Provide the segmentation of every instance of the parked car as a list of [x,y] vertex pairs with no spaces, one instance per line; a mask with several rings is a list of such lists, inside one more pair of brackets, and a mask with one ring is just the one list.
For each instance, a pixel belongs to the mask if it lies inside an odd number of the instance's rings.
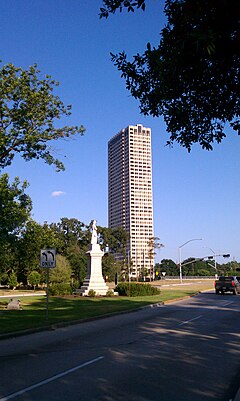
[[237,276],[220,276],[218,280],[215,281],[215,290],[216,294],[220,294],[219,293],[223,294],[227,292],[230,292],[234,294],[234,295],[239,294],[240,294],[240,277],[238,277],[239,279],[238,281]]

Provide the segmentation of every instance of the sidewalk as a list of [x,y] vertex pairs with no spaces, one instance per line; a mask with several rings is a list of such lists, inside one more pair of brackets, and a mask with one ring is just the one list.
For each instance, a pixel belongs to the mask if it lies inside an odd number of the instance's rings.
[[46,292],[44,291],[40,291],[42,292],[32,293],[16,293],[18,294],[11,293],[7,295],[0,295],[0,298],[10,298],[27,297],[42,296],[46,295]]

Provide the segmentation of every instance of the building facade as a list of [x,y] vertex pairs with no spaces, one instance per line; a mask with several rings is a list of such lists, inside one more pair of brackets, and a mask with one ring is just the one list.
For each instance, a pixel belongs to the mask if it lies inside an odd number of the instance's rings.
[[151,129],[138,124],[135,126],[130,125],[114,136],[108,143],[108,224],[109,228],[115,228],[120,226],[126,230],[128,234],[127,257],[131,267],[131,274],[132,278],[136,278],[144,276],[152,277],[154,263],[151,245],[154,234],[153,227],[153,207],[152,184],[152,167],[151,144]]

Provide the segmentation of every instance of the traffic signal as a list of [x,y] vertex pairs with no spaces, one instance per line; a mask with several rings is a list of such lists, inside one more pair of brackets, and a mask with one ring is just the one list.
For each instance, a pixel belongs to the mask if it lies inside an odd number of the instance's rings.
[[223,254],[222,256],[225,258],[229,258],[230,256],[230,254]]

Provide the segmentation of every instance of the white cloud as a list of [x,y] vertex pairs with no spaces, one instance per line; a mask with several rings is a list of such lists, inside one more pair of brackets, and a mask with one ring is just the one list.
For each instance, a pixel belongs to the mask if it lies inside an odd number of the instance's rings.
[[61,196],[65,194],[65,192],[61,191],[53,191],[51,194],[52,197],[57,197]]

